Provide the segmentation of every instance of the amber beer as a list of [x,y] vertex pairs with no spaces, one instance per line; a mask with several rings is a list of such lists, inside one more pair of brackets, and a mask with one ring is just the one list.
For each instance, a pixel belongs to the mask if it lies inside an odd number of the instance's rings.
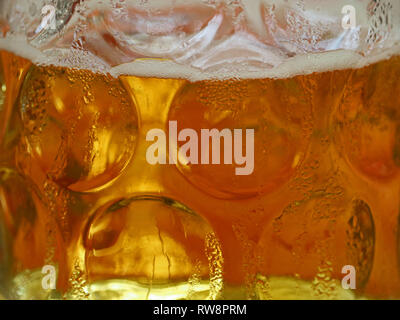
[[[400,201],[400,58],[396,56],[358,69],[334,70],[281,78],[188,81],[183,78],[141,77],[130,75],[113,76],[64,67],[38,66],[9,52],[2,51],[0,70],[0,216],[1,220],[0,289],[5,298],[72,299],[125,298],[141,299],[166,298],[225,298],[278,299],[282,298],[351,299],[363,297],[400,298],[398,217]],[[168,121],[176,121],[180,128],[190,128],[200,133],[200,129],[255,129],[254,172],[250,175],[236,175],[234,164],[187,164],[183,160],[171,165],[151,165],[146,161],[147,131],[157,128],[168,131]],[[44,289],[42,267],[51,265],[56,269],[56,289]],[[355,290],[344,290],[342,281],[354,275],[342,270],[354,270]]]

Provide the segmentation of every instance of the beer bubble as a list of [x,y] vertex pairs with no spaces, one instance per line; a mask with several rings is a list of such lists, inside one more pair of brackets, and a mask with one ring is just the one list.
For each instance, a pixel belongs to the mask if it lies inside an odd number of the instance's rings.
[[[220,244],[209,224],[202,218],[182,204],[170,199],[151,197],[138,197],[124,199],[108,204],[97,210],[87,226],[84,238],[84,244],[86,252],[86,271],[90,287],[94,290],[94,295],[106,297],[108,291],[113,291],[112,284],[117,288],[124,283],[122,287],[129,286],[137,288],[130,292],[137,299],[151,299],[162,298],[167,299],[208,298],[215,299],[220,296],[223,286],[223,260]],[[119,294],[115,292],[110,294]]]
[[32,67],[27,77],[21,92],[20,109],[24,127],[24,137],[28,154],[32,161],[36,162],[48,179],[71,190],[81,192],[103,187],[119,176],[133,155],[136,143],[138,123],[136,109],[128,99],[127,94],[118,81],[108,76],[94,74],[90,72],[70,69]]
[[65,295],[66,298],[72,300],[85,300],[89,299],[90,295],[89,290],[86,279],[86,276],[84,272],[79,266],[78,264],[75,264],[71,275],[69,279],[69,283],[70,289]]

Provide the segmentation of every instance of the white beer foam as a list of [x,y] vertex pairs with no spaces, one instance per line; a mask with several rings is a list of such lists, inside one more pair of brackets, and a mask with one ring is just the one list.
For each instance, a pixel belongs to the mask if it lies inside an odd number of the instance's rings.
[[270,69],[259,69],[246,66],[241,68],[237,66],[220,69],[214,72],[204,71],[188,66],[182,65],[170,60],[138,59],[133,62],[112,67],[89,52],[85,52],[75,49],[67,49],[47,50],[43,52],[31,46],[22,38],[0,39],[0,48],[27,59],[38,65],[49,65],[88,70],[98,73],[109,73],[115,77],[126,75],[145,77],[172,78],[186,79],[192,81],[197,81],[211,79],[250,79],[273,78],[288,78],[299,75],[305,75],[313,73],[347,69],[358,69],[380,61],[389,59],[394,56],[400,55],[400,44],[395,45],[391,48],[379,51],[366,57],[349,50],[340,50],[321,53],[311,53],[297,56],[285,60],[280,65]]
[[[400,55],[400,0],[393,0],[392,5],[393,26],[388,38],[382,43],[378,43],[366,54],[360,50],[338,47],[334,45],[323,49],[319,48],[312,52],[302,52],[295,49],[292,57],[286,56],[287,44],[291,49],[292,34],[287,35],[288,39],[278,44],[284,46],[279,50],[269,45],[265,45],[254,38],[254,53],[262,56],[255,56],[256,64],[248,63],[251,59],[241,58],[233,63],[213,64],[212,57],[206,56],[212,62],[205,68],[198,67],[204,60],[185,60],[181,57],[158,60],[150,57],[145,59],[134,59],[128,63],[120,63],[111,65],[101,58],[88,51],[76,49],[66,46],[41,49],[28,41],[25,33],[18,30],[11,32],[4,38],[0,38],[0,49],[6,50],[28,59],[38,65],[51,65],[90,70],[99,73],[109,73],[116,77],[123,75],[132,75],[146,77],[173,78],[182,78],[194,81],[209,79],[215,79],[278,78],[285,78],[312,73],[363,67],[396,55]],[[322,0],[306,0],[295,2],[297,7],[305,7],[299,11],[310,24],[332,21],[332,17],[341,17],[340,6],[350,3],[355,6],[358,13],[358,24],[368,28],[367,9],[369,1],[365,0],[339,0],[327,3]],[[241,0],[241,5],[247,17],[247,24],[262,37],[266,30],[262,20],[260,6],[267,5],[274,5],[278,8],[287,8],[287,0]],[[112,0],[89,0],[84,2],[87,11],[111,9],[113,4]],[[129,3],[143,2],[147,6],[157,8],[161,6],[169,7],[172,3],[185,5],[188,0],[153,0],[149,1],[129,0]],[[252,43],[253,38],[228,37],[230,42],[223,42],[237,50]],[[221,42],[216,41],[210,48],[206,48],[205,53],[215,53]],[[31,1],[24,1],[16,0],[22,8],[29,5]],[[76,24],[80,15],[71,17],[70,25]],[[191,3],[204,3],[203,0],[192,1]],[[344,40],[338,33],[338,41]],[[218,58],[219,51],[213,56]],[[344,38],[347,32],[341,32]],[[389,0],[381,0],[380,2],[389,2]],[[242,41],[248,41],[244,46]]]
[[76,49],[50,49],[42,51],[30,45],[24,37],[16,36],[11,36],[6,38],[0,38],[0,50],[8,51],[28,60],[37,65],[46,66],[54,66],[90,70],[96,73],[110,73],[111,67],[106,63],[88,51],[84,51]]
[[172,78],[180,78],[192,81],[196,81],[212,79],[218,80],[233,79],[241,79],[288,78],[300,75],[307,75],[313,73],[349,69],[359,69],[377,62],[389,59],[394,56],[400,55],[400,44],[392,48],[376,54],[372,56],[364,57],[352,51],[346,50],[340,50],[321,53],[315,53],[295,56],[286,60],[278,66],[271,69],[253,69],[244,67],[243,69],[226,67],[225,69],[214,72],[208,72],[177,64],[173,61],[139,60],[111,68],[110,73],[116,77],[123,75],[131,75],[145,77]]

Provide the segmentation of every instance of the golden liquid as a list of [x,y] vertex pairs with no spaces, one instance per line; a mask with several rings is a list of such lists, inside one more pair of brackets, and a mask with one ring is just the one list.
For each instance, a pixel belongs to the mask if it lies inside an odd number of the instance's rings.
[[[269,79],[189,82],[181,79],[165,79],[122,76],[118,78],[65,68],[36,66],[7,52],[1,52],[0,139],[0,216],[2,225],[0,243],[0,287],[7,298],[66,298],[79,299],[114,298],[143,299],[162,298],[347,299],[364,297],[400,298],[398,223],[400,208],[400,58],[396,57],[361,69],[326,72],[278,80]],[[255,169],[251,176],[236,176],[234,165],[150,165],[146,160],[146,151],[152,143],[145,140],[148,131],[157,128],[167,131],[170,120],[177,120],[179,130],[191,127],[199,133],[201,129],[255,129]],[[57,289],[45,291],[41,287],[41,267],[53,264],[57,269]],[[342,290],[342,268],[347,265],[355,266],[357,290]]]

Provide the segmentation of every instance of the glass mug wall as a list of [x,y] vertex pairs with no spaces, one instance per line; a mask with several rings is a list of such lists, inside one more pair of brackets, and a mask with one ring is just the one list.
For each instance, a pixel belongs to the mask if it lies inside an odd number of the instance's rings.
[[400,3],[388,0],[304,1],[263,0],[221,1],[66,1],[1,1],[0,13],[0,293],[6,299],[317,299],[400,298],[399,256],[400,162]]

